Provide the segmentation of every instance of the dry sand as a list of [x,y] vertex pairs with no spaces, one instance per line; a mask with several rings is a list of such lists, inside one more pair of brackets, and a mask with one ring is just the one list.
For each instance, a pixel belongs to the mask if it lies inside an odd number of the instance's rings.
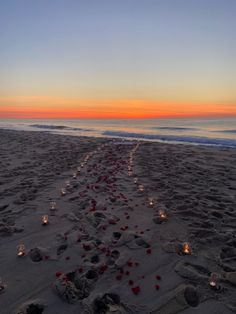
[[[236,266],[236,151],[232,149],[142,142],[138,143],[116,140],[62,136],[39,132],[25,132],[0,130],[0,278],[0,314],[6,314],[109,313],[172,314],[176,313],[227,314],[236,312],[235,276]],[[16,257],[16,247],[21,243],[25,245],[26,253],[24,257]],[[212,272],[218,275],[215,289],[209,285],[209,278]],[[182,254],[183,242],[189,242],[192,255]],[[44,227],[40,221],[43,214],[48,215],[50,223]],[[163,222],[159,217],[160,208],[169,218]],[[56,211],[49,210],[51,200],[56,201]],[[82,162],[82,167],[76,178],[71,177]],[[64,186],[67,195],[61,196],[60,191]],[[154,198],[154,205],[150,206],[148,197]],[[140,184],[145,188],[143,192],[139,191]],[[71,186],[65,187],[68,180]]]

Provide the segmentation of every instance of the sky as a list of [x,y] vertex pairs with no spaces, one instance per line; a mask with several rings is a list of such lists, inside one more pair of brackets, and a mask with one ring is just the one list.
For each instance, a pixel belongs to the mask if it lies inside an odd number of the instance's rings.
[[37,0],[0,0],[0,118],[133,118],[215,116],[236,116],[236,0],[230,0]]

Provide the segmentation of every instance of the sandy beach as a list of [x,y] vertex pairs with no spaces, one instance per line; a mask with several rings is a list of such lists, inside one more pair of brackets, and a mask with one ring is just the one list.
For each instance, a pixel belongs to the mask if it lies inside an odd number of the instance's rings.
[[236,312],[236,149],[189,145],[128,141],[105,138],[79,137],[56,135],[45,132],[35,132],[0,130],[0,278],[0,314],[76,314],[81,313],[90,314],[117,313],[158,314],[190,313],[205,314],[228,314]]

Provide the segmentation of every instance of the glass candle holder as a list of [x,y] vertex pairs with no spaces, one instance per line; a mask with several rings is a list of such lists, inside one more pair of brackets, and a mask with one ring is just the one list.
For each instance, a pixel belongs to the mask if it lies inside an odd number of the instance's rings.
[[190,247],[189,243],[185,242],[184,244],[183,242],[182,249],[182,253],[186,255],[191,255],[192,252]]
[[163,209],[161,209],[158,211],[159,217],[161,220],[167,220],[167,214],[165,210]]
[[55,210],[56,208],[56,202],[55,201],[51,201],[50,204],[50,210]]
[[209,278],[209,284],[212,289],[217,289],[218,283],[218,274],[214,273],[211,273],[210,277]]
[[143,185],[141,183],[138,187],[139,192],[143,193],[145,189]]
[[49,224],[49,219],[48,215],[43,215],[42,218],[42,225],[46,226],[47,225]]
[[134,179],[134,183],[137,184],[138,182],[138,178],[136,176]]
[[18,257],[22,257],[25,256],[25,252],[26,253],[24,244],[19,244],[17,247],[17,255]]
[[73,176],[73,179],[76,179],[77,175],[77,173],[75,171],[72,176]]
[[70,186],[70,181],[68,180],[64,183],[66,183],[66,187],[69,188]]
[[61,194],[62,196],[66,195],[66,189],[65,188],[61,188]]
[[154,199],[150,197],[148,199],[148,205],[149,207],[153,207],[154,205]]
[[77,174],[80,173],[81,169],[80,167],[77,167]]

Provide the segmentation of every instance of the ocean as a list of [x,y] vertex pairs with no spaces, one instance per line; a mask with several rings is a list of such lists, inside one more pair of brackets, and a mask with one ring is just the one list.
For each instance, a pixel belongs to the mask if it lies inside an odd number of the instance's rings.
[[164,142],[175,143],[188,143],[198,145],[213,145],[236,148],[236,118],[200,118],[156,119],[113,119],[109,120],[83,119],[68,119],[70,120],[57,119],[0,119],[0,129],[25,130],[47,132],[58,134],[63,134],[77,136],[88,136],[131,139]]

